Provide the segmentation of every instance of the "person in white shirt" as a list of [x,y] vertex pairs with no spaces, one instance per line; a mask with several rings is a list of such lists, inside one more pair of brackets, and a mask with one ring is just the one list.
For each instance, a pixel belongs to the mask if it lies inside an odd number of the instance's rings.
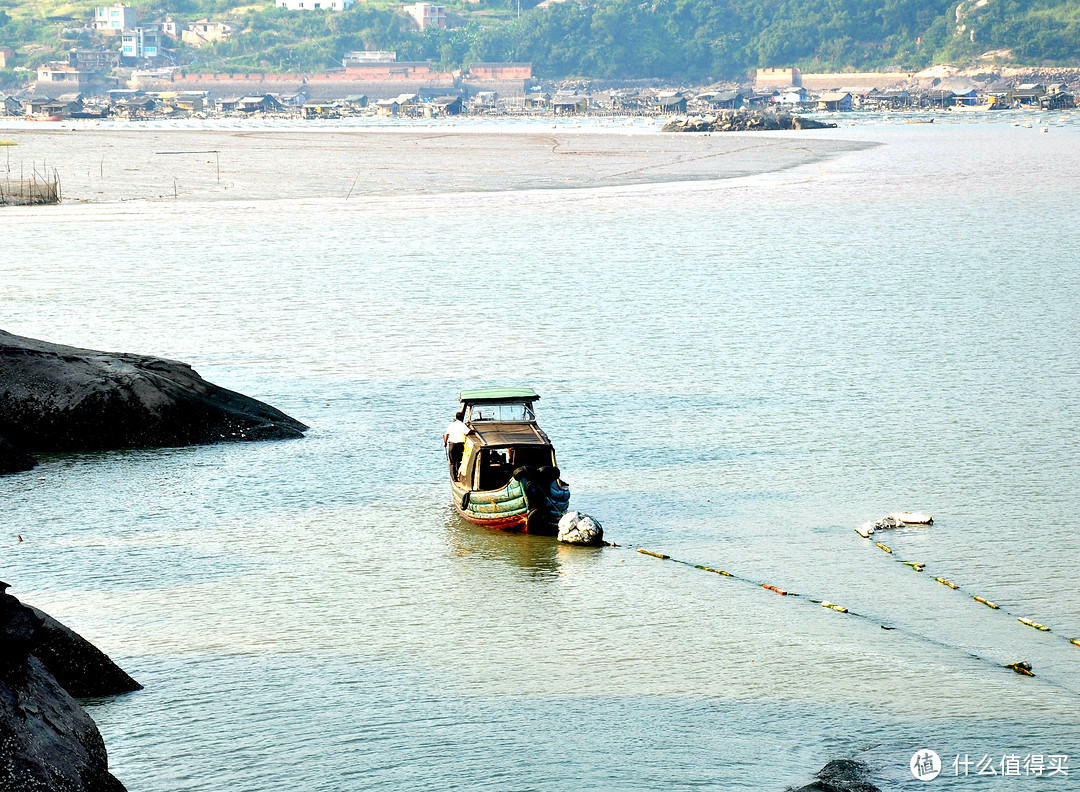
[[465,413],[463,409],[456,414],[455,419],[448,426],[444,435],[444,445],[448,459],[459,480],[463,478],[465,471],[460,469],[464,462],[464,446],[467,437],[473,430],[463,420]]
[[464,410],[460,410],[455,416],[455,420],[448,425],[444,435],[444,447],[449,447],[455,444],[464,443],[467,435],[473,430],[463,421],[464,415]]

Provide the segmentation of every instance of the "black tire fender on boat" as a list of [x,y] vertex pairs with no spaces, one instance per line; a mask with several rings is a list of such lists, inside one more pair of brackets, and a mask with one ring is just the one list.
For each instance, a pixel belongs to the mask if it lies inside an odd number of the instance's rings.
[[528,533],[536,535],[546,535],[551,533],[551,525],[550,514],[546,510],[540,509],[531,509],[527,515],[527,527]]
[[535,507],[546,504],[547,499],[545,489],[535,482],[529,482],[524,488],[526,500],[530,507]]
[[512,473],[512,478],[518,481],[521,481],[527,477],[529,473],[529,468],[523,466],[515,468]]
[[460,507],[463,511],[468,509],[469,504],[470,500],[470,493],[467,492],[463,494]]

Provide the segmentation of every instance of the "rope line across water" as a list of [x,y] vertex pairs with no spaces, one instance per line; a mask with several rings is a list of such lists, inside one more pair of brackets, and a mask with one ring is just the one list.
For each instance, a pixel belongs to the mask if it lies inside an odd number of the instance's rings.
[[[872,616],[855,612],[827,600],[785,590],[773,585],[742,576],[720,569],[672,557],[667,554],[629,544],[623,545],[608,542],[607,546],[618,548],[625,547],[643,555],[710,573],[774,592],[788,598],[805,601],[877,625],[882,629],[897,632],[939,647],[958,652],[979,662],[997,669],[1004,668],[1010,669],[1023,676],[1035,676],[1026,664],[1018,663],[1004,665],[971,651],[911,630],[884,624]],[[1038,677],[1046,684],[1080,697],[1080,692],[1047,677]],[[920,562],[906,562],[894,557],[917,572],[922,572],[925,565]],[[973,595],[974,599],[994,609],[1005,611],[995,604]],[[942,578],[934,578],[951,588],[960,589],[956,585]],[[875,544],[892,555],[892,549],[879,543]],[[1031,622],[1030,626],[1050,632],[1049,629]],[[1080,639],[1072,639],[1071,643],[1080,646]],[[1029,620],[1019,618],[1022,623],[1028,624]]]
[[[1076,646],[1080,646],[1080,638],[1069,638],[1060,633],[1054,633],[1051,628],[1025,617],[1020,616],[957,584],[943,577],[935,576],[934,580],[947,587],[965,594],[969,594],[973,600],[1002,613],[1015,617],[1020,623],[1040,631],[1050,633]],[[895,560],[900,562],[918,572],[924,572],[925,563],[902,560],[894,554],[892,548],[886,546],[880,542],[874,541],[874,545],[888,553]],[[861,535],[857,530],[856,534]]]

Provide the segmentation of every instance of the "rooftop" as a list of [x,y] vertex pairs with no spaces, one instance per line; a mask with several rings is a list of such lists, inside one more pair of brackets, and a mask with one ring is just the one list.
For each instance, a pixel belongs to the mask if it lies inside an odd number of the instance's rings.
[[522,400],[533,401],[540,398],[532,388],[522,387],[508,387],[506,388],[495,388],[464,390],[460,392],[459,401],[463,403],[484,402],[511,400]]
[[472,427],[478,440],[482,446],[489,447],[532,445],[548,446],[550,442],[544,433],[533,423],[512,423],[486,422],[481,424],[473,424]]

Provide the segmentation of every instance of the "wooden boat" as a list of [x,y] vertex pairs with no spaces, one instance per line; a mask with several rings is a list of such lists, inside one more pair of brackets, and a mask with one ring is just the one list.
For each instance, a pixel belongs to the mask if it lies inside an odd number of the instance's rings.
[[545,535],[556,535],[558,520],[569,506],[570,488],[561,480],[552,443],[536,422],[534,406],[539,397],[531,388],[499,388],[461,391],[459,398],[465,414],[463,420],[470,430],[464,442],[447,446],[452,499],[459,514],[468,521],[491,528]]

